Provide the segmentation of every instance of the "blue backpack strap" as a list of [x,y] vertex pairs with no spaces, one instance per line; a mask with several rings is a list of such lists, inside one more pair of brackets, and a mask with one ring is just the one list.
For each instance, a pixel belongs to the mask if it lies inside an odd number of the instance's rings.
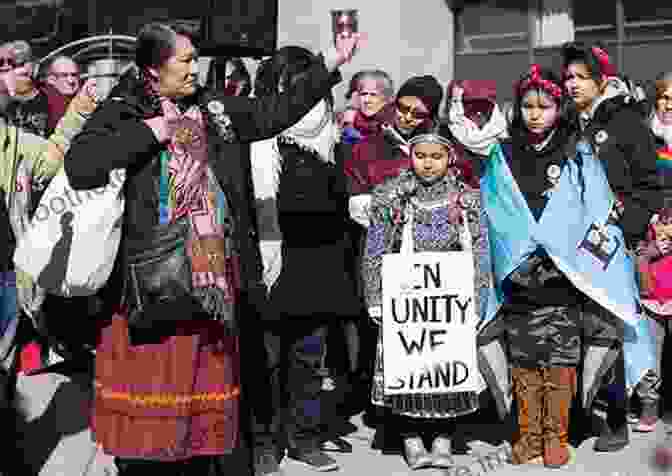
[[170,217],[170,191],[169,180],[168,165],[170,158],[170,154],[165,150],[161,152],[160,159],[160,166],[161,172],[160,179],[159,202],[159,224],[168,224]]
[[500,142],[501,148],[504,154],[509,161],[512,157],[513,151],[513,145],[511,141],[509,140],[505,140]]

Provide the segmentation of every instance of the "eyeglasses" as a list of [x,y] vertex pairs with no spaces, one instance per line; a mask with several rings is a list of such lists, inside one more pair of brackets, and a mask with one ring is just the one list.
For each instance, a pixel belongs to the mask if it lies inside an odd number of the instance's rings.
[[64,78],[68,78],[71,77],[75,79],[80,79],[80,73],[76,73],[65,72],[61,73],[51,73],[51,76],[53,76],[60,79]]
[[663,95],[663,96],[658,97],[657,100],[658,102],[662,102],[671,103],[672,101],[672,96]]
[[0,57],[0,67],[4,67],[9,66],[7,67],[15,68],[17,65],[15,59],[12,58]]
[[431,114],[427,112],[422,111],[418,111],[410,106],[399,102],[397,102],[396,106],[398,111],[405,116],[410,114],[413,119],[418,121],[422,121],[427,120],[431,118]]

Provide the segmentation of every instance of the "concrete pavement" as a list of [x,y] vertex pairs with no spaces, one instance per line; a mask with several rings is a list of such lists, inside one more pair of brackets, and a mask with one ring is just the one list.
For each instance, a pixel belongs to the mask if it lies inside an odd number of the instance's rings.
[[[105,476],[113,474],[114,468],[111,458],[98,452],[91,441],[87,413],[91,392],[87,374],[79,374],[69,377],[53,374],[19,378],[20,407],[26,412],[26,423],[19,428],[23,435],[19,444],[23,452],[23,459],[27,462],[26,476]],[[331,474],[346,476],[467,476],[483,474],[496,474],[500,476],[556,474],[564,473],[601,476],[650,476],[668,474],[655,469],[650,463],[655,447],[665,437],[662,423],[653,434],[631,434],[631,445],[622,452],[599,454],[592,451],[593,438],[584,441],[577,450],[576,461],[566,469],[552,470],[537,466],[513,466],[496,457],[496,447],[482,442],[471,443],[472,455],[455,457],[458,467],[450,472],[429,469],[411,472],[399,456],[382,455],[370,448],[374,431],[363,424],[360,415],[352,418],[356,430],[345,437],[355,448],[352,454],[332,453],[341,466],[341,470]],[[285,460],[282,466],[286,476],[315,476],[315,472],[294,461]]]

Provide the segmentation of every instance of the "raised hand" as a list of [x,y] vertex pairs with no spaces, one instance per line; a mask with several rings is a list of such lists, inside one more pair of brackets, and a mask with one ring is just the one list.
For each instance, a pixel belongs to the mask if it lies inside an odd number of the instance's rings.
[[362,33],[353,33],[352,35],[346,36],[339,36],[336,40],[336,45],[329,50],[326,55],[327,65],[330,70],[335,69],[346,63],[350,62],[356,50],[360,49],[364,42],[366,35]]
[[96,91],[96,84],[95,79],[88,79],[80,89],[77,95],[72,100],[69,107],[84,115],[90,115],[96,108],[99,101]]
[[177,124],[179,120],[179,112],[176,105],[168,99],[163,98],[161,102],[161,106],[163,115],[153,118],[145,120],[144,123],[151,128],[160,144],[166,143],[170,141],[174,133],[177,128]]

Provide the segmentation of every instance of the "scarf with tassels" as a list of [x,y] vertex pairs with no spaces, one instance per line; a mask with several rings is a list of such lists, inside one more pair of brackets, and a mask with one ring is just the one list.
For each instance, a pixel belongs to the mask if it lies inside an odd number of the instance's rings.
[[322,100],[295,125],[281,133],[278,138],[280,142],[293,144],[300,148],[313,154],[319,159],[327,163],[335,164],[335,156],[334,151],[339,132],[335,123],[333,111],[331,106],[326,100]]
[[449,129],[454,138],[467,149],[476,154],[482,156],[488,156],[491,149],[501,139],[508,137],[508,123],[506,117],[497,104],[495,104],[489,121],[481,128],[466,115],[462,96],[456,96],[453,100],[449,112]]
[[194,293],[205,311],[218,320],[230,324],[234,322],[234,307],[240,284],[237,258],[232,238],[233,226],[229,205],[222,189],[207,163],[207,139],[204,114],[195,105],[179,117],[179,123],[166,151],[162,156],[162,166],[160,194],[160,217],[162,223],[170,223],[188,215],[191,227],[187,248],[191,262]]

